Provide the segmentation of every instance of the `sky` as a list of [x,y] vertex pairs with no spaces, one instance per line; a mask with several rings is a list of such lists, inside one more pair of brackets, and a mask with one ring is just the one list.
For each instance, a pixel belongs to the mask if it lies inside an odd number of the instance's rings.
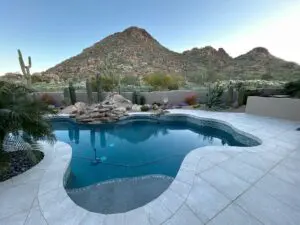
[[287,60],[300,63],[300,0],[105,0],[0,0],[0,74],[20,71],[17,55],[17,48],[21,49],[24,57],[32,56],[32,71],[37,72],[45,70],[70,57],[78,54],[85,48],[113,33],[121,31],[130,26],[137,26],[145,29],[163,45],[171,50],[179,52],[196,47],[202,47],[210,45],[216,48],[222,47],[233,57],[243,54],[255,47],[260,46],[266,47],[274,55]]

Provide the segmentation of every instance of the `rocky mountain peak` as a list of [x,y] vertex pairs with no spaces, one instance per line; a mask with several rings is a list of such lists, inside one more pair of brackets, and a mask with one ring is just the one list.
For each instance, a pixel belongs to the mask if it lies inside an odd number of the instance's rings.
[[231,58],[229,54],[222,48],[219,48],[218,51],[218,55],[219,55],[223,58]]
[[202,48],[194,48],[188,51],[183,52],[183,54],[190,55],[188,54],[195,55],[197,55],[196,54],[203,57],[210,57],[227,58],[231,58],[227,52],[222,48],[220,48],[217,50],[211,46],[206,46]]
[[235,58],[238,60],[251,60],[255,61],[268,60],[274,58],[274,56],[272,56],[266,48],[262,47],[258,47],[254,48],[245,54],[241,55]]
[[289,77],[298,77],[300,73],[300,66],[296,64],[292,64],[277,58],[270,54],[266,48],[260,47],[255,48],[243,55],[233,58],[222,48],[216,49],[211,46],[207,46],[202,48],[195,48],[185,51],[181,54],[170,50],[163,46],[144,29],[134,26],[126,29],[121,32],[114,33],[91,46],[85,49],[79,54],[66,60],[44,72],[45,75],[50,74],[56,75],[63,80],[67,80],[75,76],[79,79],[83,79],[92,74],[91,71],[101,70],[108,63],[111,68],[117,69],[120,74],[127,75],[146,75],[155,72],[162,72],[174,74],[180,74],[185,70],[191,73],[199,73],[199,71],[213,70],[219,79],[226,79],[236,77],[240,79],[258,79],[267,71],[271,71],[274,78],[281,78],[285,74],[289,74]]
[[246,54],[258,56],[258,55],[263,56],[270,56],[270,54],[268,50],[269,49],[267,49],[263,47],[258,47],[254,48],[250,51],[247,53]]
[[155,41],[155,39],[144,29],[137,27],[133,26],[124,30],[121,34],[122,35],[126,36],[128,38],[132,38],[141,41],[151,41],[149,40]]

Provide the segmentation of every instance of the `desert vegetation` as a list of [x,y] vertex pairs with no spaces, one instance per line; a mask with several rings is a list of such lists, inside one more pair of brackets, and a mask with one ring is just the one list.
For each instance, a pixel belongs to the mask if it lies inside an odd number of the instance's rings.
[[[41,100],[35,96],[34,92],[29,88],[22,85],[12,83],[3,81],[0,81],[0,181],[8,178],[22,172],[38,162],[42,157],[42,153],[35,151],[39,149],[38,140],[54,141],[55,137],[53,133],[50,124],[44,119],[44,115],[55,113],[53,109],[49,107],[47,103],[51,100],[46,96]],[[17,145],[10,144],[8,145],[5,144],[5,138],[12,138],[17,141],[19,136],[21,141],[18,146],[24,151],[16,151]],[[4,148],[9,148],[11,152],[5,152]],[[16,141],[13,143],[17,144]]]

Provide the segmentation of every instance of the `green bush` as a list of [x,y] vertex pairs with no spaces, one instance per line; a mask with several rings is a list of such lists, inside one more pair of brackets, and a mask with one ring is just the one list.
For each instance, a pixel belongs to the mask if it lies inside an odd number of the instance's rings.
[[151,108],[147,105],[142,105],[141,107],[141,111],[144,112],[151,110],[149,109]]
[[139,98],[138,92],[134,91],[132,95],[132,103],[134,104],[138,104],[138,96]]
[[75,104],[77,100],[76,99],[76,94],[75,89],[72,82],[69,83],[69,88],[70,96],[71,104],[74,105]]
[[41,101],[47,104],[48,105],[54,105],[56,106],[57,104],[54,98],[50,95],[46,93],[45,93],[41,95]]
[[262,75],[261,78],[263,80],[269,81],[274,79],[273,78],[271,74],[270,73],[266,73]]
[[145,96],[141,95],[139,99],[139,103],[140,105],[144,105],[146,103],[146,99]]
[[[103,90],[104,91],[110,92],[114,90],[117,86],[117,78],[114,76],[103,75],[99,76],[101,87]],[[98,79],[94,78],[92,80],[92,89],[95,93],[97,90],[97,80]]]
[[130,85],[137,86],[138,82],[138,77],[136,76],[131,75],[128,75],[124,76],[121,80],[122,85]]
[[284,92],[288,95],[293,96],[291,97],[296,97],[300,98],[300,80],[296,80],[298,81],[293,81],[285,84],[284,88]]
[[163,73],[154,73],[144,77],[144,79],[145,83],[153,87],[153,90],[175,90],[179,89],[180,85],[181,87],[183,83],[183,79],[181,76],[177,75],[171,75]]
[[240,106],[244,105],[245,93],[245,89],[246,88],[242,87],[238,90],[237,103],[238,101],[238,106]]

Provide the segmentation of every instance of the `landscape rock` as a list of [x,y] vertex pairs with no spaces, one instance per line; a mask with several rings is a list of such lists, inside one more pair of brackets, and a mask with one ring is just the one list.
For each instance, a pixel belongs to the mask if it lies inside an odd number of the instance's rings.
[[125,107],[119,107],[114,110],[117,112],[126,112],[127,111]]
[[151,108],[151,106],[147,104],[141,106],[141,110],[142,112],[146,112],[150,110]]
[[112,94],[108,94],[105,99],[102,103],[102,105],[106,106],[106,105],[118,107],[124,107],[126,109],[128,107],[132,107],[132,102],[129,100],[123,97],[123,96],[116,93],[110,93]]
[[71,106],[68,106],[61,111],[62,114],[73,114],[77,113],[77,108],[73,105],[69,105]]
[[141,111],[141,105],[134,104],[132,107],[132,111],[139,112]]
[[76,102],[74,106],[77,108],[77,113],[82,114],[86,111],[87,105],[83,102]]
[[158,110],[159,108],[157,104],[153,104],[152,107],[153,110]]
[[74,105],[67,107],[60,112],[67,113],[75,117],[76,121],[82,123],[99,124],[103,123],[114,122],[118,120],[123,117],[128,115],[126,108],[132,106],[131,102],[122,96],[115,94],[111,94],[106,100],[99,104],[88,105],[82,102],[78,102]]

